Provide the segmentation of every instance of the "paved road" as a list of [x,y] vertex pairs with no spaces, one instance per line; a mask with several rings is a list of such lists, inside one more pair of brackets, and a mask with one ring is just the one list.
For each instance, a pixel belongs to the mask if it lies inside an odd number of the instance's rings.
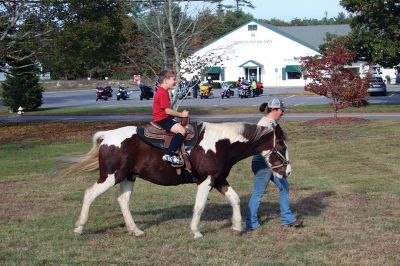
[[[194,99],[190,97],[183,102],[182,106],[238,106],[258,106],[270,97],[274,95],[280,97],[289,106],[321,104],[330,103],[328,99],[322,96],[303,96],[298,94],[303,93],[303,87],[295,88],[267,88],[263,96],[254,98],[242,99],[235,97],[228,99],[220,99],[219,90],[214,90],[215,97],[211,99]],[[121,100],[117,102],[115,95],[107,101],[100,100],[96,102],[94,89],[92,90],[83,90],[56,92],[46,92],[43,96],[43,103],[42,108],[77,107],[133,107],[152,106],[152,100],[147,100],[139,101],[140,94],[138,90],[132,90],[131,98],[125,101]],[[379,96],[370,97],[369,102],[373,104],[381,103],[382,104],[400,104],[400,86],[388,86],[388,96],[383,97]]]
[[[190,98],[184,101],[184,106],[208,106],[212,107],[221,106],[258,106],[272,96],[277,96],[284,100],[288,106],[322,104],[330,102],[325,97],[319,96],[302,96],[298,94],[304,91],[302,87],[296,88],[275,88],[267,89],[264,95],[260,97],[244,99],[240,99],[236,97],[228,99],[221,99],[219,96],[212,99],[194,99]],[[76,91],[50,92],[44,93],[44,101],[43,108],[76,107],[104,107],[102,108],[122,106],[129,107],[136,106],[152,106],[152,100],[139,101],[139,91],[135,90],[131,95],[131,99],[124,101],[117,101],[114,97],[108,101],[95,101],[95,94],[94,90],[78,90]],[[151,117],[140,115],[113,115],[109,116],[8,116],[0,116],[0,123],[27,122],[52,122],[61,121],[68,122],[111,121],[149,121]],[[370,103],[391,104],[400,104],[400,86],[388,86],[388,96],[377,96],[368,98]],[[238,116],[220,115],[215,116],[193,116],[194,119],[205,121],[256,121],[260,115],[242,115]],[[356,116],[369,119],[400,120],[400,114],[340,114],[346,116]],[[286,120],[307,120],[322,117],[330,117],[330,114],[288,114],[284,116]],[[218,94],[218,90],[214,91]]]
[[[135,122],[147,122],[151,120],[151,115],[116,115],[94,116],[17,116],[13,116],[0,116],[0,123],[16,123],[39,122],[114,122],[118,121]],[[192,121],[225,122],[257,122],[260,118],[260,114],[243,114],[241,115],[236,114],[232,115],[192,115]],[[376,120],[400,120],[400,113],[383,113],[385,114],[377,113],[370,114],[362,113],[350,113],[348,114],[344,113],[339,115],[339,117],[355,117]],[[281,119],[288,121],[302,121],[320,118],[332,117],[332,114],[320,113],[292,114],[288,113]]]

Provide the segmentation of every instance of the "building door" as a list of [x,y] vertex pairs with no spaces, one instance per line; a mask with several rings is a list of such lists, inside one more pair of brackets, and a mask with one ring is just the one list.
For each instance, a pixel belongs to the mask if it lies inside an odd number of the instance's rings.
[[248,60],[248,61],[240,65],[239,68],[243,68],[244,72],[245,79],[248,80],[253,80],[253,79],[257,81],[262,82],[261,71],[264,67],[263,65],[253,60]]
[[261,69],[259,68],[245,68],[245,76],[246,80],[253,81],[251,80],[261,81]]
[[249,71],[249,79],[247,79],[251,81],[256,80],[256,81],[258,80],[257,73],[257,68],[250,68]]

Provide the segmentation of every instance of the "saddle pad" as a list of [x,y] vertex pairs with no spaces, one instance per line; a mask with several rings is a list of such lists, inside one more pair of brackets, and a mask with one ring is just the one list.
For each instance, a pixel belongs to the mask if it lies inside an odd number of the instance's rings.
[[[162,138],[151,138],[147,137],[145,133],[148,128],[138,127],[137,129],[137,133],[140,139],[144,142],[149,145],[160,149],[164,149],[164,138],[165,134]],[[195,122],[194,124],[190,124],[190,127],[192,131],[190,139],[186,138],[184,142],[186,152],[190,150],[197,144],[198,136],[197,124]]]
[[[159,129],[153,126],[148,127],[144,128],[144,136],[151,139],[155,139],[164,140],[166,135],[174,135],[174,133],[170,133],[163,129]],[[190,124],[186,126],[187,135],[186,133],[186,137],[184,141],[193,139],[193,138],[195,134],[195,130],[192,124]]]

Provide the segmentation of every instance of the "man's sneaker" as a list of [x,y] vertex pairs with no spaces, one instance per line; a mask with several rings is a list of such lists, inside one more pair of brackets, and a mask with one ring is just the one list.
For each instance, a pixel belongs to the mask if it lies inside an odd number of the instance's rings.
[[281,225],[284,227],[290,227],[299,228],[304,226],[303,221],[299,219],[297,219],[293,222],[288,224]]
[[183,166],[184,163],[183,162],[181,159],[174,155],[170,156],[172,155],[165,154],[162,158],[162,160],[169,163],[174,167],[179,167]]

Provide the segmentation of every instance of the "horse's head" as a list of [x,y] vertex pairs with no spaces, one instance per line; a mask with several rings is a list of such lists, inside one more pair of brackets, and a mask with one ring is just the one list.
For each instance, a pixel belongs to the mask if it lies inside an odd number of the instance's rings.
[[261,155],[264,157],[266,162],[272,170],[275,175],[280,179],[285,178],[290,176],[291,172],[291,165],[289,159],[288,148],[286,142],[286,136],[284,132],[278,124],[274,128],[273,133],[272,143],[268,143],[271,144],[267,146],[271,147],[267,150],[262,151]]

